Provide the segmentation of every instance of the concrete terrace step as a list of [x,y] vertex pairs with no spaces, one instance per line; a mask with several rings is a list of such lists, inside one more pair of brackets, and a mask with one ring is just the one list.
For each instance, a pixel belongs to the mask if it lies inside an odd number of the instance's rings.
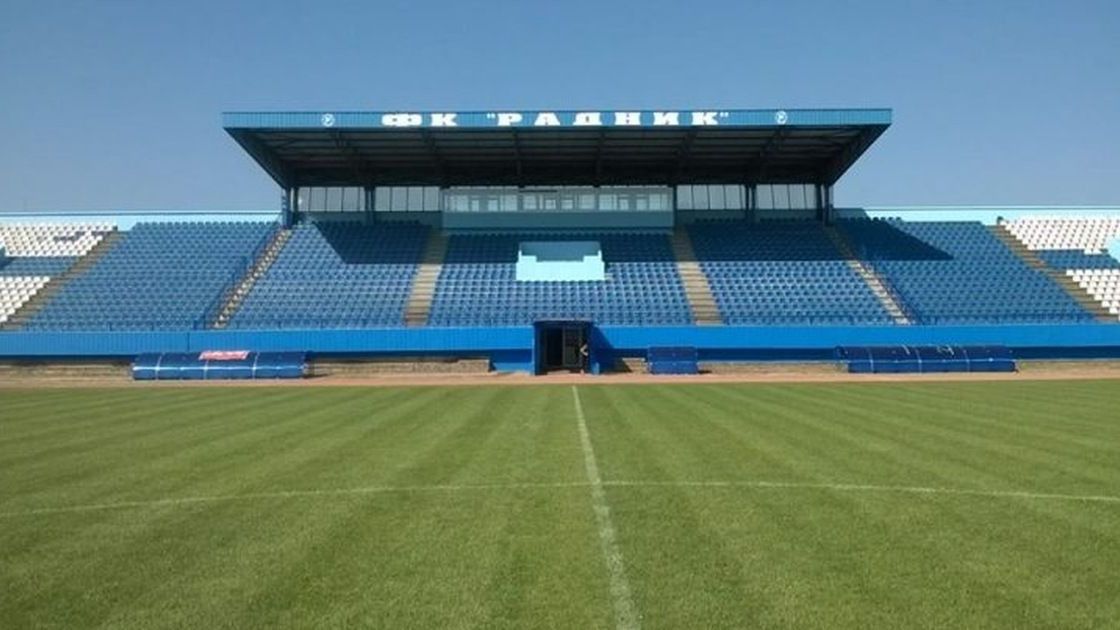
[[405,324],[412,327],[423,326],[428,323],[438,281],[446,254],[448,243],[448,237],[439,229],[433,229],[430,233],[416,273],[413,279],[411,290],[405,309]]
[[291,229],[285,228],[279,228],[274,234],[271,240],[245,275],[229,293],[225,299],[223,305],[210,327],[215,328],[225,328],[237,311],[258,280],[266,274],[268,270],[275,261],[292,235]]
[[676,261],[678,274],[681,279],[687,297],[694,322],[698,325],[722,325],[722,318],[707,277],[697,259],[688,232],[682,229],[677,229],[672,233],[671,244]]
[[878,300],[884,309],[897,325],[911,325],[912,321],[908,313],[891,289],[887,280],[881,276],[870,266],[858,259],[844,235],[833,226],[825,226],[825,232],[853,272],[861,278]]

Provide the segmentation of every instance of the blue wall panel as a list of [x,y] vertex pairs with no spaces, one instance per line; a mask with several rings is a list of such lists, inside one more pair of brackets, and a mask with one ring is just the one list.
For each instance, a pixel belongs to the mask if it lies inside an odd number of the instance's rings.
[[[1018,357],[1059,358],[1092,357],[1120,357],[1120,324],[1089,324],[1083,325],[815,327],[603,327],[593,329],[594,370],[621,356],[643,356],[650,346],[692,346],[698,349],[701,360],[828,360],[836,346],[917,345],[1005,345],[1015,350]],[[534,363],[534,335],[532,326],[496,328],[409,328],[366,330],[310,330],[142,332],[51,333],[0,332],[0,357],[81,357],[134,356],[142,353],[191,352],[214,350],[295,351],[324,354],[440,355],[489,357],[497,370],[532,371]]]
[[1088,324],[1081,325],[924,326],[808,327],[599,327],[597,342],[617,350],[643,350],[651,346],[686,345],[704,349],[829,349],[843,345],[1005,345],[1011,347],[1120,346],[1120,324]]
[[75,356],[132,356],[143,353],[182,352],[188,350],[190,331],[174,332],[0,332],[0,356],[54,357]]
[[197,331],[190,333],[190,351],[216,350],[305,351],[320,353],[419,353],[440,351],[461,352],[497,350],[524,350],[532,347],[534,330],[530,327],[503,327],[499,328],[402,328],[347,330],[282,330],[260,331],[230,330]]

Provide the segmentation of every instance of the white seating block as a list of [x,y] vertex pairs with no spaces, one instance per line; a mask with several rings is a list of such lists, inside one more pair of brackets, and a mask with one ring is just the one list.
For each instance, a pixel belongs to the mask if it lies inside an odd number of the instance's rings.
[[115,226],[108,223],[94,223],[82,224],[74,223],[58,224],[44,223],[42,224],[0,224],[0,240],[8,257],[72,257],[83,256],[103,238],[105,233],[115,230]]
[[1090,253],[1101,253],[1112,240],[1120,236],[1120,217],[1030,217],[1010,220],[1006,224],[1008,230],[1031,250],[1080,250]]
[[5,322],[46,285],[50,278],[45,276],[14,276],[8,277],[0,276],[0,324]]

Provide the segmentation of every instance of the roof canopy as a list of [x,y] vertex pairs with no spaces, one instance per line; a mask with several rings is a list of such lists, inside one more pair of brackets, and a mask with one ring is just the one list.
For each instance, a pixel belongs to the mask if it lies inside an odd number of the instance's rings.
[[282,187],[382,185],[579,185],[713,183],[834,183],[891,124],[890,109],[834,109],[824,110],[670,110],[434,112],[240,112],[223,114],[223,127]]

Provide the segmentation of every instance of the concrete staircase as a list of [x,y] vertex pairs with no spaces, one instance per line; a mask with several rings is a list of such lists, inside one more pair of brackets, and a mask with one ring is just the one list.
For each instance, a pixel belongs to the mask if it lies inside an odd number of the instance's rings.
[[25,324],[48,303],[53,296],[71,279],[83,273],[91,267],[122,238],[122,234],[114,230],[106,233],[100,241],[81,257],[63,273],[53,277],[31,298],[2,325],[0,325],[0,330],[16,330],[24,328]]
[[825,232],[843,257],[846,263],[866,284],[895,323],[899,325],[911,325],[913,322],[902,305],[896,298],[886,279],[879,275],[873,268],[866,264],[857,257],[845,237],[834,226],[825,226]]
[[1031,250],[1008,230],[1005,224],[1001,223],[990,227],[991,232],[1025,263],[1030,267],[1044,274],[1057,284],[1080,305],[1095,316],[1097,320],[1103,322],[1115,322],[1115,316],[1085,289],[1062,271],[1050,268],[1035,252]]
[[413,279],[411,291],[405,310],[405,322],[407,326],[414,327],[425,326],[428,322],[438,280],[440,275],[448,244],[448,238],[440,229],[433,229],[430,233],[416,273]]
[[691,309],[693,320],[697,325],[722,325],[722,319],[707,277],[697,260],[689,235],[685,229],[675,229],[671,238],[672,249],[676,259],[678,273],[681,278]]
[[227,327],[230,321],[254,286],[257,281],[264,275],[275,261],[292,235],[291,229],[285,228],[279,228],[275,233],[270,241],[261,252],[257,259],[234,288],[226,297],[222,306],[211,325],[212,328],[222,329]]

